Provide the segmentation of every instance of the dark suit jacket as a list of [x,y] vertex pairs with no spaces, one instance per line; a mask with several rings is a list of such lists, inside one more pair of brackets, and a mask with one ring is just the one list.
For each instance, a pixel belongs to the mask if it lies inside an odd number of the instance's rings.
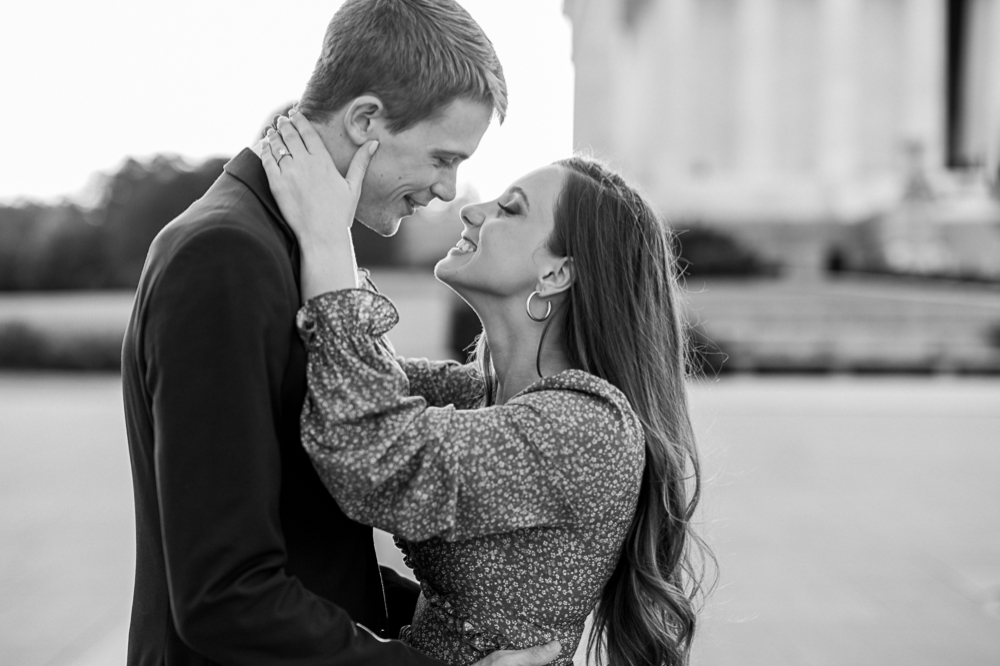
[[[261,162],[247,149],[231,161],[211,189],[156,237],[148,254],[123,346],[123,387],[136,510],[137,565],[128,654],[129,665],[258,664],[439,664],[396,641],[380,641],[355,625],[355,621],[383,636],[390,631],[371,529],[347,519],[324,488],[299,442],[299,416],[305,392],[305,353],[293,323],[299,306],[297,245],[270,192]],[[394,576],[388,598],[403,601],[390,611],[395,629],[411,615],[416,595]]]

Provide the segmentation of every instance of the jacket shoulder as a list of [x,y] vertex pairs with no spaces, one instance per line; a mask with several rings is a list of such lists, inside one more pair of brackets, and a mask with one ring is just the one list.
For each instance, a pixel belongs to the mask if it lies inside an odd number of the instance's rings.
[[287,267],[287,277],[292,278],[291,243],[282,233],[266,208],[245,184],[224,172],[205,194],[159,232],[151,244],[140,283],[140,293],[149,289],[159,280],[166,268],[180,256],[198,252],[219,261],[238,260],[238,256],[247,252],[254,255],[267,256],[274,262]]

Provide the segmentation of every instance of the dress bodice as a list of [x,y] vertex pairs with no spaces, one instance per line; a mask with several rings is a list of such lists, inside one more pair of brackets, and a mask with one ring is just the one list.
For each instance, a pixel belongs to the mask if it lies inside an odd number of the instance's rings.
[[608,382],[576,369],[539,380],[503,405],[477,408],[483,387],[470,367],[451,362],[409,361],[394,358],[381,337],[396,321],[395,309],[386,298],[366,290],[347,290],[323,295],[309,301],[300,312],[298,326],[308,350],[308,395],[302,415],[302,440],[322,478],[348,516],[393,533],[423,588],[413,622],[401,639],[450,664],[471,664],[497,649],[525,648],[558,639],[564,648],[557,665],[570,664],[585,624],[616,564],[635,509],[644,462],[644,440],[641,424],[622,393]]

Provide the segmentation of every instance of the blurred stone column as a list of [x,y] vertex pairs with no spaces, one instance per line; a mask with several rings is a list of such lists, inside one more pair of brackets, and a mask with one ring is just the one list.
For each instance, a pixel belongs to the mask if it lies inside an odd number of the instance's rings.
[[739,49],[740,54],[738,86],[738,164],[743,178],[753,182],[757,182],[772,177],[775,166],[775,130],[774,123],[775,87],[774,83],[776,35],[776,0],[741,0],[738,11]]
[[986,162],[985,166],[989,178],[993,179],[1000,176],[1000,41],[1000,0],[989,0],[987,16],[990,24],[987,29],[987,34],[994,37],[988,42],[990,47],[986,91],[989,96],[988,103]]
[[818,146],[819,154],[818,163],[820,173],[826,188],[827,207],[833,218],[843,218],[849,192],[851,179],[855,176],[858,162],[858,96],[859,34],[860,0],[820,0],[821,56],[820,124]]
[[693,0],[665,0],[663,8],[663,34],[658,36],[654,51],[662,69],[661,85],[652,94],[662,112],[660,130],[663,140],[663,149],[658,161],[661,170],[671,182],[683,181],[690,177],[691,161],[693,153],[691,111],[696,94],[694,76],[698,63],[694,62],[692,45],[694,22]]
[[572,20],[572,56],[575,68],[574,115],[574,150],[594,151],[595,155],[607,157],[616,154],[613,135],[615,119],[615,105],[619,95],[614,85],[616,79],[615,70],[618,63],[613,42],[618,32],[616,28],[621,19],[616,11],[618,3],[604,0],[564,0],[564,14]]
[[[861,41],[860,36],[861,0],[818,0],[819,65],[818,70],[818,136],[815,144],[817,176],[820,193],[817,220],[828,223],[849,221],[855,216],[860,152],[860,91]],[[803,233],[805,242],[791,254],[787,265],[788,273],[796,279],[821,276],[825,257],[824,244],[817,241],[817,233]]]
[[906,139],[919,145],[923,150],[924,167],[936,170],[944,167],[944,144],[946,95],[945,88],[945,71],[946,57],[945,50],[946,0],[908,0],[905,10],[905,68],[903,72],[905,96],[903,130]]
[[967,0],[963,38],[961,46],[960,94],[957,144],[960,157],[969,165],[986,164],[993,132],[994,120],[990,115],[993,105],[995,82],[992,73],[995,36],[989,32],[994,28],[993,11],[995,4],[993,0]]

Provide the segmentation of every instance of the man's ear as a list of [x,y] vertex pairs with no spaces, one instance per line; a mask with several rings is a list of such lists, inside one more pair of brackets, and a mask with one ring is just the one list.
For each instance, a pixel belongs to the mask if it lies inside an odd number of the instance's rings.
[[360,146],[370,140],[380,138],[384,128],[385,114],[384,105],[380,99],[372,95],[363,95],[352,100],[348,105],[343,116],[344,129],[346,134],[355,145]]
[[547,261],[541,268],[536,289],[541,297],[551,297],[564,292],[571,287],[575,279],[575,266],[572,257],[560,257]]

